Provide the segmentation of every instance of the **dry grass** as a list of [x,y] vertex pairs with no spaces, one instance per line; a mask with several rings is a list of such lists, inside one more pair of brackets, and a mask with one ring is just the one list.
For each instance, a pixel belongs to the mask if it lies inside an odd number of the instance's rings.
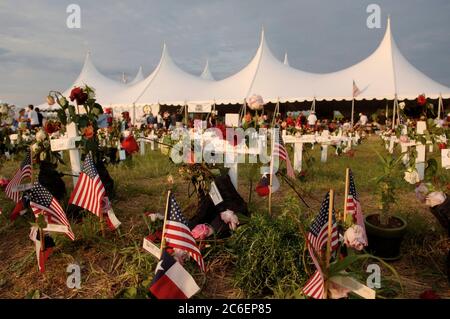
[[[33,244],[28,238],[30,215],[12,224],[5,217],[0,216],[0,298],[23,298],[38,291],[41,298],[114,298],[129,287],[141,287],[143,282],[152,278],[156,260],[141,249],[142,240],[148,233],[142,214],[146,211],[164,212],[166,180],[169,173],[175,177],[175,193],[183,208],[191,207],[185,215],[193,215],[196,198],[188,198],[188,183],[179,177],[177,167],[158,152],[148,152],[145,157],[136,156],[132,163],[124,164],[109,169],[117,185],[117,199],[112,203],[117,216],[123,222],[119,233],[108,233],[104,240],[95,230],[87,230],[87,237],[82,237],[83,225],[74,225],[77,241],[71,243],[57,236],[58,247],[47,263],[47,272],[43,276],[37,270]],[[443,231],[426,208],[415,200],[411,188],[403,182],[400,186],[398,201],[395,209],[408,220],[410,227],[402,249],[404,254],[401,260],[391,264],[398,270],[404,289],[402,293],[391,274],[384,272],[384,281],[394,292],[393,296],[403,298],[417,298],[424,290],[433,289],[442,297],[450,298],[450,292],[444,271],[445,256],[450,244]],[[322,198],[331,186],[337,192],[336,205],[338,209],[343,205],[344,173],[347,166],[352,167],[365,214],[376,211],[377,205],[373,178],[382,170],[372,149],[381,149],[378,138],[372,138],[356,148],[355,157],[337,157],[330,154],[328,163],[322,165],[318,147],[309,153],[315,160],[314,167],[307,167],[307,177],[305,182],[299,184],[312,210],[303,209],[308,216],[317,212]],[[196,279],[203,288],[198,298],[240,298],[246,296],[233,284],[234,261],[227,251],[217,251],[206,259],[209,271],[206,276],[195,273]],[[66,266],[73,262],[78,263],[82,270],[82,290],[71,290],[66,287]],[[290,208],[285,199],[296,197],[295,193],[284,184],[281,190],[274,197],[274,211],[278,213]],[[240,193],[247,201],[249,194],[249,178],[256,185],[258,177],[251,174],[250,168],[244,165],[240,172]],[[258,197],[253,192],[250,207],[254,213],[267,211],[267,200]],[[8,162],[1,170],[0,175],[11,176],[17,166],[17,162]],[[7,216],[14,206],[0,193],[0,205]],[[72,186],[71,178],[65,178],[69,190]],[[446,176],[450,176],[446,171],[439,172]]]

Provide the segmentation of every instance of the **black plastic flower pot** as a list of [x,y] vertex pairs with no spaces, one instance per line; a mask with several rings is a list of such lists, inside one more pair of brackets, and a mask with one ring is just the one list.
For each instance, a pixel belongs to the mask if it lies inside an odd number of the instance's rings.
[[379,225],[379,214],[372,214],[364,217],[365,224],[368,240],[368,244],[367,251],[376,256],[388,261],[394,261],[401,258],[401,250],[400,250],[403,239],[406,232],[407,224],[406,220],[395,215],[391,220],[394,224],[386,227]]

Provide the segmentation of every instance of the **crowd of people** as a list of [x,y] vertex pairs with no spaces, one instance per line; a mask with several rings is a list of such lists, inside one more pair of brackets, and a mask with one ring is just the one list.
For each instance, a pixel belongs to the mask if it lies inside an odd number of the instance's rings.
[[38,108],[36,108],[32,105],[28,105],[27,109],[21,108],[15,118],[13,118],[13,123],[11,128],[14,130],[23,129],[35,130],[39,128],[43,127],[45,120],[44,116]]

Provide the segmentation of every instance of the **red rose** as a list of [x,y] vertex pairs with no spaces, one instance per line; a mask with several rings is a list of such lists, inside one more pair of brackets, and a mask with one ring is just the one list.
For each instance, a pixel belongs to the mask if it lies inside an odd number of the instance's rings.
[[82,88],[78,87],[75,87],[71,92],[70,99],[73,103],[74,100],[79,105],[84,105],[88,99],[88,94],[84,92]]
[[447,144],[445,143],[439,143],[438,145],[440,150],[446,149],[447,148]]
[[423,106],[427,103],[427,100],[424,94],[420,95],[417,99],[417,101],[418,105]]
[[44,127],[45,132],[48,134],[52,134],[56,132],[60,129],[58,125],[55,125],[51,122],[47,122]]

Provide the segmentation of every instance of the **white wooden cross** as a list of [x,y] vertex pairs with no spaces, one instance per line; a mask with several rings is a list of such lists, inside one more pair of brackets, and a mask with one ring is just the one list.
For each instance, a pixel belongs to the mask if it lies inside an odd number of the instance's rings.
[[67,130],[67,137],[59,139],[51,140],[51,150],[54,152],[58,152],[68,150],[70,158],[72,172],[74,185],[78,182],[78,176],[81,170],[81,164],[80,151],[76,146],[76,142],[80,141],[82,137],[78,136],[78,132],[76,124],[72,122],[66,126]]

